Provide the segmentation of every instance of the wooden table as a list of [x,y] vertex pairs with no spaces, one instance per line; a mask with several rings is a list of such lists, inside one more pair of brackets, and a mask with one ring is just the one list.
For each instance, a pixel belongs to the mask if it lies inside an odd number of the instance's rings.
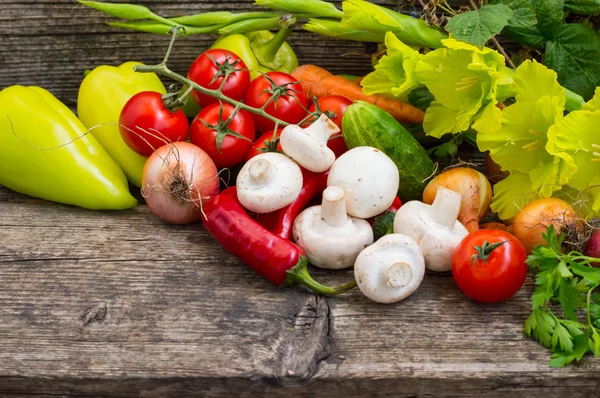
[[[214,396],[364,396],[547,397],[554,396],[585,397],[600,396],[600,361],[586,358],[580,365],[554,371],[547,366],[549,355],[541,345],[524,337],[521,329],[530,309],[531,279],[516,297],[501,305],[479,305],[465,298],[455,286],[450,275],[428,274],[417,293],[398,305],[373,304],[356,290],[336,298],[323,298],[299,287],[275,288],[222,249],[200,225],[169,226],[152,216],[144,204],[124,212],[96,212],[37,200],[0,188],[0,397],[45,396],[178,397],[199,395]],[[102,24],[109,19],[70,1],[38,2],[0,0],[0,88],[17,83],[45,86],[73,107],[82,71],[102,63],[118,63],[134,57],[148,63],[161,60],[156,46],[166,46],[168,38],[118,31]],[[298,31],[291,39],[302,61],[318,63],[338,72],[365,73],[369,60],[362,55],[342,56],[363,51],[361,43],[325,42],[321,38]],[[251,2],[136,1],[147,4],[164,16],[216,9],[248,10]],[[190,37],[176,47],[171,68],[182,71],[215,36]],[[336,284],[351,279],[351,272],[326,273],[313,271],[320,280]]]

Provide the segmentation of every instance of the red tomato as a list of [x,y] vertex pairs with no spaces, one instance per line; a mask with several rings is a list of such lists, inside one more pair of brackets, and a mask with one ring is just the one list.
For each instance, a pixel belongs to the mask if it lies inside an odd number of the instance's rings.
[[[525,280],[528,268],[525,262],[527,256],[524,246],[512,235],[502,230],[479,230],[470,234],[462,240],[455,250],[452,259],[452,272],[457,285],[464,294],[477,301],[487,303],[497,303],[511,298],[522,286]],[[494,248],[488,246],[499,243],[503,243]]]
[[249,113],[244,110],[240,110],[227,122],[235,109],[232,104],[222,103],[222,114],[220,118],[221,108],[221,103],[213,103],[200,111],[192,123],[190,130],[190,141],[207,152],[218,168],[236,166],[245,160],[255,138],[255,129],[253,121]]
[[[243,101],[250,106],[260,108],[268,102],[270,98],[275,97],[266,107],[265,112],[274,117],[291,124],[297,124],[307,115],[308,100],[300,85],[294,77],[286,73],[273,71],[262,75],[253,80],[247,90]],[[252,114],[258,132],[265,132],[274,129],[275,123],[259,115]]]
[[158,148],[169,142],[184,141],[188,134],[189,124],[187,118],[181,109],[169,110],[162,101],[162,93],[146,91],[137,94],[130,98],[121,111],[119,122],[119,128],[122,138],[129,147],[141,155],[150,156]]
[[[352,103],[352,101],[343,96],[335,95],[329,95],[318,98],[317,102],[319,106],[319,110],[327,115],[341,130],[342,128],[342,119],[346,110]],[[341,132],[338,135],[331,136],[328,142],[328,147],[333,150],[337,157],[346,152],[348,149],[342,136]],[[309,112],[312,113],[317,112],[317,107],[314,102],[309,108]]]
[[283,153],[283,150],[279,141],[281,130],[278,129],[274,136],[274,130],[272,130],[263,134],[253,143],[251,148],[247,156],[246,160],[249,160],[254,157],[263,153],[268,152],[279,152]]
[[[223,86],[222,93],[229,98],[236,100],[242,99],[250,83],[250,74],[245,64],[237,55],[230,51],[223,49],[210,49],[201,54],[192,64],[188,72],[188,78],[203,87],[215,90],[220,88],[226,76],[228,75],[226,82]],[[191,92],[192,98],[201,106],[206,106],[219,101],[215,98],[195,90]]]

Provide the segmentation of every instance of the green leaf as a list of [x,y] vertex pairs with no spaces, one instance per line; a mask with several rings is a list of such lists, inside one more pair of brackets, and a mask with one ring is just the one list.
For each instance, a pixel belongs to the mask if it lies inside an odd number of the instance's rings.
[[455,16],[450,20],[446,26],[446,30],[450,32],[456,39],[475,45],[482,49],[486,42],[501,32],[507,24],[513,13],[509,7],[503,4],[496,4],[492,5],[486,5],[476,10],[466,12]]
[[557,323],[552,335],[552,346],[555,347],[559,346],[562,351],[566,352],[570,352],[574,349],[572,337],[568,330],[560,323]]
[[557,368],[563,367],[568,364],[572,362],[581,360],[587,352],[589,348],[589,341],[590,339],[588,334],[581,334],[581,335],[573,337],[573,348],[572,352],[557,351],[553,354],[550,362],[550,366]]
[[369,95],[381,93],[390,94],[401,99],[406,99],[408,93],[420,84],[415,73],[415,68],[421,57],[420,53],[403,43],[391,32],[387,32],[385,36],[386,55],[381,58],[375,67],[375,71],[367,75],[361,82],[365,94]]
[[537,21],[536,15],[533,7],[531,3],[527,0],[495,0],[490,4],[503,4],[509,7],[513,12],[511,17],[508,22],[507,26],[515,28],[524,28],[536,25]]
[[554,38],[547,43],[544,63],[557,72],[559,83],[569,89],[583,96],[586,100],[592,97],[596,88],[600,83],[600,38],[596,31],[582,24],[562,24],[558,29]]
[[600,13],[600,0],[565,0],[565,10],[575,14],[586,15],[595,15]]
[[425,87],[418,87],[411,91],[408,96],[408,100],[410,104],[424,111],[428,109],[434,99],[434,97],[429,90]]
[[571,286],[571,284],[562,278],[559,284],[559,289],[558,298],[560,303],[562,307],[565,318],[572,320],[576,320],[576,312],[578,309],[580,302],[579,298],[580,294]]
[[592,341],[592,350],[595,357],[598,357],[600,354],[600,335],[597,330],[594,329],[591,339]]
[[120,3],[111,3],[90,1],[78,0],[79,3],[94,9],[119,18],[129,20],[146,19],[150,19],[155,15],[147,8],[139,5]]
[[532,307],[535,309],[543,306],[550,301],[554,294],[551,283],[546,283],[537,288],[532,295],[531,302],[532,300]]
[[510,39],[522,45],[536,49],[542,49],[546,43],[546,39],[540,32],[536,24],[535,26],[524,27],[520,28],[508,26],[504,29],[503,34]]
[[591,285],[595,285],[600,284],[600,268],[596,268],[589,266],[584,265],[577,263],[573,263],[572,267],[573,273],[584,278],[585,281]]
[[544,37],[549,38],[553,37],[560,26],[562,26],[564,18],[564,0],[529,0],[532,5],[535,12],[538,23],[537,28],[538,26],[539,31]]

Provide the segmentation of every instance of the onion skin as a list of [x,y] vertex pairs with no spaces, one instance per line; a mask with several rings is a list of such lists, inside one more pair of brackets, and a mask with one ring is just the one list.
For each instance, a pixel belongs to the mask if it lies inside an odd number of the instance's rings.
[[557,198],[543,198],[532,201],[523,208],[514,219],[514,235],[519,239],[526,249],[528,254],[531,254],[534,248],[538,245],[544,245],[546,242],[542,236],[546,231],[549,225],[553,224],[557,234],[560,234],[564,227],[570,223],[575,222],[576,212],[569,203]]
[[467,229],[470,233],[479,229],[479,221],[486,215],[489,210],[492,199],[492,187],[486,176],[476,170],[463,167],[458,167],[443,172],[433,179],[426,187],[423,193],[423,202],[427,204],[432,204],[435,198],[438,186],[442,186],[446,188],[461,194],[461,207],[459,212],[458,219]]
[[[585,252],[584,254],[589,257],[600,258],[600,230],[596,230],[590,237],[586,245]],[[593,262],[592,266],[600,268],[600,262]]]
[[151,212],[166,222],[174,224],[186,224],[199,220],[201,215],[200,211],[202,203],[219,192],[219,183],[218,172],[215,164],[205,151],[189,142],[175,142],[161,146],[149,157],[144,166],[142,180],[142,193]]

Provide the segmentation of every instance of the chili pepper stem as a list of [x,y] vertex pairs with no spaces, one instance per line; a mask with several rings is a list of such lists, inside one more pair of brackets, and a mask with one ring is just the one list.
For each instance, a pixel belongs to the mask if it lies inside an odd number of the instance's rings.
[[172,38],[165,56],[162,62],[157,65],[136,65],[133,71],[140,72],[150,72],[162,75],[170,78],[199,92],[210,96],[219,100],[233,105],[239,109],[243,109],[249,112],[260,115],[273,122],[284,127],[289,125],[289,123],[274,117],[264,111],[268,102],[261,108],[255,108],[238,101],[232,99],[224,95],[221,89],[215,90],[208,89],[199,85],[183,76],[172,71],[167,66],[167,61],[170,56],[176,39],[181,28],[176,26],[171,29],[172,33]]
[[289,14],[285,14],[280,19],[279,25],[282,27],[267,43],[261,43],[253,40],[251,44],[252,49],[260,64],[269,66],[275,63],[277,54],[291,32],[296,23],[296,17]]
[[302,257],[297,265],[288,271],[284,285],[301,284],[313,291],[320,294],[332,296],[344,293],[356,287],[357,285],[355,280],[335,287],[331,287],[323,285],[314,280],[307,269],[308,263],[306,257]]

